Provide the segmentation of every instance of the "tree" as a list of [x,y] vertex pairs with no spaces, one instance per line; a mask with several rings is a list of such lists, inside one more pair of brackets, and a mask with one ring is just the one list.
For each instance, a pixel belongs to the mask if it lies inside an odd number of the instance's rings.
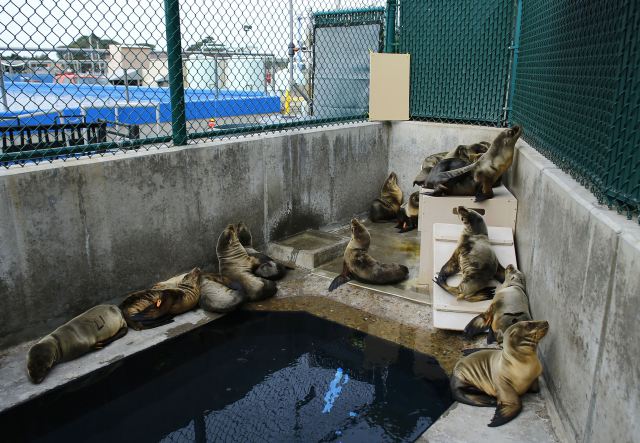
[[[66,47],[71,48],[84,48],[103,49],[107,49],[110,44],[119,45],[120,43],[114,40],[99,37],[93,33],[89,35],[84,35],[77,38]],[[83,60],[89,58],[89,52],[69,52],[71,51],[57,50],[58,56],[64,59],[74,59]]]
[[205,52],[210,52],[221,53],[228,52],[228,50],[224,44],[217,42],[212,36],[207,36],[198,42],[191,45],[187,48],[187,52],[196,52],[200,51]]

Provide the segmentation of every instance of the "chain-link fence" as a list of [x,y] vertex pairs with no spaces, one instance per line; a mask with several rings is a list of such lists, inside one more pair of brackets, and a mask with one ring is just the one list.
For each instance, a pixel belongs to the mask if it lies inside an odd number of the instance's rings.
[[448,0],[401,0],[399,17],[400,23],[398,47],[400,53],[411,53],[411,75],[410,114],[414,119],[500,126],[505,123],[507,117],[505,111],[509,81],[512,36],[514,29],[514,1],[494,0],[469,0],[462,2],[452,2]]
[[584,2],[578,3],[561,1],[525,0],[522,11],[522,23],[513,102],[513,121],[524,124],[526,140],[583,184],[591,189],[600,201],[626,212],[629,217],[640,209],[640,37],[640,4],[634,0],[611,2]]
[[123,0],[59,1],[11,0],[0,6],[0,99],[0,164],[5,166],[59,158],[99,155],[156,144],[186,144],[189,140],[289,127],[365,119],[368,105],[368,73],[369,53],[383,50],[385,0],[277,0],[265,3],[254,0],[217,0],[202,2],[191,0],[143,0],[131,3]]

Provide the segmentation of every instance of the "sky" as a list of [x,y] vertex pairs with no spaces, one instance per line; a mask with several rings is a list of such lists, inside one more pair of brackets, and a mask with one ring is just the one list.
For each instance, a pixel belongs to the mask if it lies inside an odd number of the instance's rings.
[[[164,17],[164,0],[138,0],[134,1],[110,0],[0,0],[0,47],[53,47],[66,45],[82,35],[88,35],[92,32],[101,38],[106,38],[129,44],[140,43],[156,44],[156,49],[162,50],[166,48]],[[250,47],[259,52],[272,53],[280,57],[286,56],[289,39],[289,0],[180,0],[183,49],[207,36],[212,36],[229,47]],[[376,6],[384,6],[385,0],[293,0],[294,10],[294,35],[296,40],[299,32],[305,36],[311,9],[315,11]],[[253,28],[246,33],[242,27],[248,24]],[[11,51],[1,51],[7,56]],[[301,23],[299,30],[298,15]]]

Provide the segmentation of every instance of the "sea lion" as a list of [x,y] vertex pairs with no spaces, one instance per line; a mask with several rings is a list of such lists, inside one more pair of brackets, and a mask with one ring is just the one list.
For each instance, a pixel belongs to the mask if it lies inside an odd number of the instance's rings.
[[396,173],[392,171],[385,181],[380,192],[380,197],[374,200],[371,205],[369,214],[371,221],[378,222],[395,219],[402,204],[403,200],[403,195],[402,191],[398,185],[398,181]]
[[230,224],[223,231],[219,237],[216,249],[219,262],[219,269],[220,275],[238,283],[243,289],[246,295],[247,300],[252,301],[262,300],[273,296],[277,291],[277,286],[273,281],[267,280],[256,276],[251,273],[254,266],[254,261],[250,258],[245,249],[240,242],[237,235],[237,230],[235,225]]
[[236,225],[237,236],[240,242],[253,262],[252,268],[252,272],[259,277],[271,280],[277,280],[283,278],[287,271],[287,267],[268,256],[254,249],[252,245],[252,235],[248,227],[242,222]]
[[497,290],[494,298],[490,306],[487,311],[477,316],[469,322],[464,331],[465,335],[470,338],[474,337],[488,329],[489,333],[487,339],[487,343],[491,343],[495,341],[502,343],[504,333],[508,327],[520,321],[527,321],[532,320],[529,308],[528,297],[526,293],[524,274],[510,264],[505,269],[505,280],[502,286]]
[[355,218],[351,220],[351,230],[352,234],[351,239],[346,248],[343,261],[343,272],[333,280],[329,287],[330,292],[353,278],[366,283],[381,284],[392,284],[405,280],[409,272],[406,266],[398,264],[387,264],[379,262],[368,254],[371,238],[370,234],[364,225]]
[[433,188],[437,185],[437,181],[443,172],[454,170],[464,167],[470,164],[470,162],[456,157],[449,157],[451,158],[446,158],[441,161],[432,169],[424,183],[424,186],[428,188]]
[[430,195],[434,196],[451,195],[475,195],[476,203],[493,197],[493,186],[503,174],[512,164],[515,144],[524,131],[521,126],[515,125],[512,127],[504,130],[495,138],[490,147],[476,162],[461,168],[444,172],[433,178],[433,191]]
[[246,293],[240,283],[222,275],[210,273],[202,273],[200,283],[200,289],[201,293],[199,303],[200,307],[206,311],[218,313],[224,313],[232,311],[246,300]]
[[[488,237],[488,230],[483,218],[479,213],[459,205],[457,209],[458,216],[465,226],[456,248],[450,259],[443,265],[440,271],[433,281],[459,299],[470,301],[479,301],[493,298],[496,288],[488,286],[492,279],[504,282],[504,269],[498,260],[490,244]],[[452,287],[446,284],[448,277],[459,272],[462,273],[463,278],[458,287]]]
[[27,369],[30,380],[34,383],[40,384],[55,364],[71,360],[94,350],[100,349],[127,334],[127,324],[120,309],[114,305],[98,305],[81,314],[58,328],[40,340],[29,349],[27,356]]
[[129,294],[119,306],[123,313],[128,325],[135,330],[153,328],[173,321],[174,316],[188,311],[197,307],[200,296],[200,276],[202,271],[198,268],[194,268],[191,272],[173,277],[166,281],[158,283],[150,288]]
[[460,145],[455,148],[447,153],[444,159],[455,158],[466,161],[468,163],[472,163],[476,161],[488,150],[492,143],[485,141],[480,142],[471,144],[472,145]]
[[494,416],[488,426],[495,427],[509,422],[519,414],[522,408],[520,396],[527,392],[539,392],[538,378],[542,371],[542,366],[537,356],[536,349],[539,342],[548,332],[549,325],[547,321],[523,321],[512,325],[504,332],[503,350],[486,349],[480,350],[460,359],[455,365],[450,382],[453,398],[459,402],[475,406],[497,406]]
[[434,167],[450,153],[446,151],[427,156],[423,161],[421,166],[421,170],[414,179],[412,186],[418,185],[423,187],[429,174]]
[[409,200],[401,206],[398,216],[398,222],[396,226],[400,233],[407,232],[417,228],[419,212],[419,190],[410,195]]

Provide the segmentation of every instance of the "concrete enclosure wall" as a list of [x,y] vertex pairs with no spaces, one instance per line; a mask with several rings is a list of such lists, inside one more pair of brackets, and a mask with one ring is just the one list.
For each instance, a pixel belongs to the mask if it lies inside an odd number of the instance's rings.
[[640,225],[599,204],[593,195],[532,148],[522,143],[517,151],[514,163],[507,176],[507,185],[518,200],[516,239],[519,265],[527,277],[527,287],[533,316],[550,321],[550,334],[541,342],[540,353],[544,364],[545,378],[569,440],[579,442],[634,442],[640,434],[640,368],[637,363],[640,357]]
[[35,337],[98,303],[121,298],[125,294],[195,266],[210,267],[216,262],[215,246],[219,233],[229,223],[245,221],[252,230],[256,244],[332,223],[345,222],[353,215],[365,212],[387,174],[388,146],[386,131],[381,123],[362,123],[199,144],[187,147],[0,171],[0,347]]

